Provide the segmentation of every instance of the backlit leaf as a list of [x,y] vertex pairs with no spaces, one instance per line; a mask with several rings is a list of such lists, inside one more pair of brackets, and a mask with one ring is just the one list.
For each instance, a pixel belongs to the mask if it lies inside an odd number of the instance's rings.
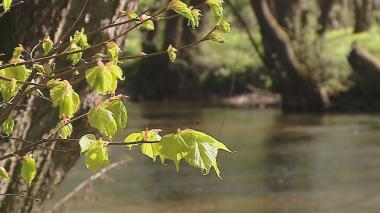
[[167,50],[167,52],[171,61],[174,62],[175,62],[177,55],[176,56],[177,49],[176,49],[171,45],[170,45]]
[[6,11],[10,9],[11,8],[12,0],[3,0],[3,7],[4,11]]
[[53,41],[49,38],[51,37],[46,36],[48,37],[45,37],[43,41],[42,46],[44,53],[45,56],[48,55],[53,48]]
[[179,163],[181,160],[188,152],[189,147],[188,146],[180,134],[176,133],[177,134],[171,134],[163,136],[159,144],[159,155],[162,162],[163,164],[166,159],[173,161],[176,167],[177,171],[179,170]]
[[36,164],[34,158],[33,160],[32,156],[28,155],[29,156],[24,156],[22,160],[21,175],[22,178],[27,182],[30,187],[31,183],[35,177],[37,172],[36,168]]
[[7,136],[10,136],[12,134],[14,127],[14,119],[12,115],[9,115],[9,116],[6,121],[2,124],[3,133]]
[[[67,55],[67,59],[69,59],[72,63],[72,65],[74,65],[78,63],[81,59],[82,55],[82,52],[75,52],[77,53],[72,53]],[[83,49],[75,44],[71,44],[70,49],[69,47],[69,52],[73,52],[82,50]]]
[[63,121],[61,122],[60,123],[60,127],[63,127],[61,128],[60,128],[59,132],[59,136],[63,139],[67,139],[71,137],[73,131],[73,127],[71,123],[69,123],[65,125],[64,126],[65,122]]
[[66,81],[60,81],[55,83],[53,88],[51,89],[50,90],[50,95],[53,103],[53,107],[59,107],[59,117],[62,117],[67,116],[65,117],[70,118],[79,110],[80,104],[80,100],[79,96],[73,89],[69,82],[65,80]]
[[4,167],[0,167],[0,180],[8,180],[10,178],[8,172],[6,171]]
[[206,0],[206,4],[208,4],[211,8],[213,12],[214,16],[216,20],[216,22],[218,22],[222,19],[223,15],[223,10],[222,1],[220,0]]
[[114,117],[114,114],[109,110],[102,107],[99,107],[92,109],[89,111],[88,118],[89,123],[92,127],[96,128],[103,134],[111,138],[116,134],[118,128],[117,127],[117,123]]
[[199,9],[192,9],[191,11],[193,18],[194,19],[190,19],[190,23],[193,29],[195,29],[199,27],[200,22],[201,12]]
[[117,131],[122,131],[125,129],[127,122],[128,117],[127,116],[127,110],[125,106],[121,100],[119,99],[115,99],[105,103],[105,108],[113,113],[113,117],[115,118],[117,126]]
[[121,51],[121,50],[115,42],[107,42],[106,44],[107,50],[106,48],[108,56],[111,61],[115,64],[119,63],[118,62],[119,54]]
[[229,22],[225,20],[221,20],[217,25],[217,28],[221,30],[222,32],[226,33],[230,33],[231,31],[231,26]]
[[219,32],[214,32],[210,34],[208,38],[209,40],[221,43],[225,43],[226,42],[226,38],[222,36]]
[[183,2],[179,0],[173,0],[169,3],[168,8],[168,9],[173,10],[177,13],[184,17],[188,19],[192,22],[194,22],[194,18],[192,12],[192,11],[188,6],[188,5]]
[[90,170],[95,172],[96,171],[102,167],[107,165],[109,163],[108,156],[108,149],[106,146],[106,142],[101,139],[96,139],[95,135],[90,134],[86,134],[88,135],[83,136],[80,140],[81,153],[85,156],[85,161],[86,167]]
[[123,72],[120,67],[112,63],[108,63],[104,64],[102,62],[98,62],[98,66],[93,67],[91,68],[86,71],[86,79],[91,88],[95,90],[97,92],[101,94],[109,94],[115,91],[117,87],[118,83],[118,80],[123,80]]
[[87,36],[88,35],[84,34],[84,30],[83,27],[81,31],[76,31],[73,36],[74,37],[70,37],[70,43],[78,46],[83,49],[90,47],[89,43],[88,42]]
[[[161,137],[156,130],[145,130],[145,131],[134,133],[129,134],[125,139],[126,144],[131,143],[142,142],[141,147],[141,153],[155,160],[158,155],[159,157],[159,145],[158,143],[161,139]],[[130,148],[133,146],[129,146]],[[148,143],[145,143],[143,142],[147,142]],[[149,143],[149,142],[151,142],[153,143]]]

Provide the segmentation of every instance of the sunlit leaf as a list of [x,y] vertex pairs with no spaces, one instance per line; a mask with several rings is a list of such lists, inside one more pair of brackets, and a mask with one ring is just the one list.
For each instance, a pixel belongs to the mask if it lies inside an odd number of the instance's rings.
[[188,6],[188,5],[183,2],[179,0],[173,0],[169,3],[168,8],[168,9],[173,10],[177,13],[184,17],[188,19],[192,22],[194,22],[194,18],[191,10]]
[[167,50],[167,52],[171,61],[174,62],[175,62],[177,55],[176,53],[177,51],[178,50],[171,45],[170,44]]
[[199,27],[200,22],[201,12],[199,9],[192,9],[191,11],[193,18],[194,19],[190,19],[190,23],[193,29],[195,29]]
[[84,153],[90,149],[93,145],[97,143],[97,139],[96,139],[95,135],[91,134],[87,134],[83,136],[82,136],[79,142],[79,144],[81,149],[81,153]]
[[129,134],[124,140],[129,147],[130,148],[134,146],[128,145],[128,143],[132,143],[141,142],[141,153],[155,160],[158,155],[159,157],[159,146],[158,142],[161,140],[161,136],[159,135],[157,130],[145,130],[145,131],[134,133]]
[[220,43],[224,43],[226,42],[226,38],[222,36],[219,32],[214,32],[210,34],[208,38],[209,40],[214,41]]
[[226,33],[230,33],[231,31],[231,24],[229,22],[225,20],[221,20],[217,25],[217,28],[221,30],[222,32]]
[[[72,66],[73,65],[77,64],[81,59],[82,57],[82,52],[75,52],[77,53],[72,53],[67,55],[67,59],[68,59],[72,62]],[[75,44],[71,44],[70,49],[69,47],[69,52],[73,52],[82,50],[82,48]]]
[[181,160],[188,152],[189,147],[188,146],[180,134],[176,133],[177,134],[171,134],[163,136],[159,144],[159,156],[163,164],[166,159],[173,161],[176,167],[177,171],[179,170],[179,163]]
[[4,11],[6,11],[10,9],[11,8],[12,0],[3,0],[3,7]]
[[216,20],[216,22],[218,22],[222,19],[223,15],[223,10],[222,1],[220,0],[206,0],[206,4],[208,4],[211,8],[213,12],[214,16]]
[[85,157],[85,159],[86,167],[90,170],[95,172],[96,171],[102,167],[107,165],[109,163],[108,156],[108,149],[106,146],[106,142],[105,142],[101,139],[98,140],[94,135],[89,134],[84,136],[80,139],[81,152]]
[[138,26],[138,29],[142,29],[144,30],[151,31],[155,29],[155,26],[153,20],[150,19],[151,17],[144,14],[143,15],[142,14],[140,18],[141,20],[141,25]]
[[96,107],[98,108],[91,109],[88,114],[88,119],[89,123],[92,127],[96,128],[103,134],[111,138],[116,134],[118,128],[117,127],[117,123],[115,119],[114,114],[109,110],[102,107]]
[[97,92],[101,94],[109,94],[115,91],[117,87],[118,83],[118,80],[123,80],[123,72],[120,67],[112,63],[108,63],[104,64],[102,62],[98,62],[98,66],[93,67],[87,70],[86,73],[86,79],[91,88],[95,90]]
[[64,121],[61,121],[59,125],[61,127],[59,131],[59,136],[63,139],[67,139],[71,137],[73,131],[73,127],[71,123],[67,123],[66,126]]
[[4,167],[0,167],[0,180],[8,180],[10,177],[8,173],[5,169]]
[[119,54],[121,51],[121,50],[115,42],[107,42],[106,45],[107,49],[107,53],[110,60],[115,64],[119,63],[118,62]]
[[78,46],[83,49],[90,47],[89,43],[88,42],[87,36],[84,32],[84,31],[83,27],[81,31],[76,31],[73,36],[74,37],[70,37],[70,43]]
[[49,54],[53,48],[53,42],[48,35],[47,37],[45,37],[43,41],[42,46],[44,53],[45,56]]
[[127,110],[125,106],[121,100],[119,99],[115,99],[105,103],[105,108],[113,113],[113,117],[115,118],[117,126],[117,131],[122,131],[125,129],[127,122],[128,117],[127,116]]
[[10,81],[4,81],[0,83],[4,84],[2,86],[1,93],[4,100],[8,101],[14,97],[17,94],[19,87],[15,78],[11,78],[13,79]]
[[6,121],[2,124],[2,127],[4,135],[9,136],[12,134],[14,127],[14,119],[12,115],[9,115],[9,116]]
[[53,88],[51,89],[50,90],[50,95],[53,103],[53,107],[59,107],[59,117],[62,117],[67,116],[65,117],[70,118],[79,110],[80,104],[80,100],[79,96],[73,89],[69,82],[65,80],[66,81],[60,81],[55,83]]
[[25,156],[24,156],[22,160],[21,175],[22,178],[27,182],[30,187],[31,183],[35,177],[37,172],[35,160],[29,155]]

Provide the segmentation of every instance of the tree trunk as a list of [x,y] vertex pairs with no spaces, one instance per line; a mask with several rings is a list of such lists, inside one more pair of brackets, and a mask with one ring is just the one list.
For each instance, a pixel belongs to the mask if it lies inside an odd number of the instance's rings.
[[318,30],[318,34],[323,35],[328,27],[330,23],[331,19],[330,18],[330,13],[332,9],[334,1],[335,0],[319,0],[319,7],[321,12],[320,15],[319,19],[320,29]]
[[273,14],[276,18],[279,24],[282,28],[286,30],[290,37],[293,38],[297,37],[299,31],[301,27],[302,9],[302,0],[272,0],[273,7],[274,11]]
[[348,60],[354,71],[354,75],[353,78],[356,85],[357,86],[370,91],[374,91],[380,95],[380,60],[364,49],[360,48],[357,44],[353,44],[352,50],[348,56]]
[[[177,62],[173,63],[171,62],[166,54],[157,56],[150,59],[143,59],[138,74],[137,72],[136,88],[137,98],[141,100],[159,100],[178,99],[183,96],[183,93],[186,93],[186,99],[188,99],[190,95],[195,95],[197,90],[199,92],[199,80],[196,73],[194,71],[194,65],[192,62],[192,54],[190,53],[197,50],[193,46],[190,52],[187,48],[178,52]],[[196,39],[194,31],[188,25],[188,21],[181,16],[166,20],[164,31],[163,32],[163,44],[159,49],[154,45],[144,45],[144,52],[149,53],[159,50],[166,50],[170,44],[176,47],[191,43]],[[190,5],[197,5],[203,1],[200,0],[192,0]],[[170,10],[167,15],[170,16],[176,14]],[[186,63],[177,63],[180,60]],[[188,66],[181,66],[184,64],[188,64]]]
[[263,42],[266,60],[266,66],[271,70],[270,73],[273,83],[274,89],[281,93],[283,100],[283,104],[284,108],[289,109],[318,110],[322,110],[329,106],[328,96],[320,87],[317,82],[312,79],[303,66],[298,60],[295,54],[288,35],[280,26],[271,12],[267,0],[251,0],[252,5],[259,24]]
[[371,25],[372,8],[373,4],[372,5],[372,0],[354,0],[355,14],[355,23],[354,32],[357,33],[365,31],[369,29]]
[[[0,48],[9,52],[18,43],[23,44],[25,48],[30,50],[45,35],[49,35],[57,42],[63,33],[70,29],[81,10],[85,1],[65,0],[30,0],[4,16],[5,20],[0,29],[0,35],[11,39],[11,44],[4,42],[0,43]],[[37,197],[43,201],[51,197],[70,169],[80,156],[78,151],[72,152],[56,152],[38,147],[32,154],[36,160],[38,172],[35,180],[29,188],[21,179],[20,174],[21,162],[15,158],[0,161],[0,166],[4,166],[9,172],[11,177],[9,181],[1,183],[0,193],[18,193],[26,191],[29,196]],[[15,114],[16,125],[12,137],[35,141],[47,135],[58,124],[57,111],[51,107],[51,103],[31,95],[25,102],[29,107],[18,108]],[[78,23],[76,29],[84,27],[87,32],[109,24],[119,9],[126,10],[137,5],[135,0],[104,1],[89,1],[85,14]],[[26,198],[6,196],[0,196],[0,212],[8,213],[21,212],[38,212],[41,204]],[[95,102],[101,97],[90,92],[85,82],[74,89],[80,94],[82,106],[78,114],[87,112],[89,108],[95,106]],[[14,140],[0,142],[0,156],[11,153],[27,145]],[[73,137],[77,138],[85,133],[94,131],[87,124],[87,119],[83,118],[74,123],[74,130]],[[95,37],[89,37],[90,43],[95,43],[124,29],[125,25],[116,30],[112,29]],[[56,149],[79,147],[76,145],[60,144],[56,142],[45,145],[49,148]],[[5,29],[14,29],[9,31]]]

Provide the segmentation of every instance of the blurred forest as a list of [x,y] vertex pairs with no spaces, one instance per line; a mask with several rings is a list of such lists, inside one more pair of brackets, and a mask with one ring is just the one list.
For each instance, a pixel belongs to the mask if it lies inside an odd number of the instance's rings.
[[[281,95],[283,108],[289,110],[297,110],[320,111],[328,109],[341,110],[374,110],[379,109],[380,86],[380,46],[379,28],[377,24],[380,20],[380,0],[316,0],[312,1],[298,0],[225,0],[227,19],[232,22],[233,32],[227,36],[227,43],[221,46],[217,44],[209,43],[181,52],[178,61],[172,65],[166,56],[159,56],[155,58],[132,62],[125,65],[129,77],[127,81],[128,88],[135,100],[155,101],[160,100],[173,100],[206,99],[213,97],[217,100],[236,95],[251,94],[246,101],[266,105],[274,105],[278,100],[269,91]],[[159,31],[149,32],[137,32],[135,36],[128,37],[125,51],[133,53],[142,51],[148,53],[167,48],[170,43],[177,45],[188,44],[205,33],[195,32],[185,27],[188,23],[182,18],[175,18],[158,26]],[[153,4],[158,10],[166,1],[140,1],[140,9],[144,10]],[[213,23],[201,22],[203,29]],[[202,0],[192,0],[192,5],[198,5]]]

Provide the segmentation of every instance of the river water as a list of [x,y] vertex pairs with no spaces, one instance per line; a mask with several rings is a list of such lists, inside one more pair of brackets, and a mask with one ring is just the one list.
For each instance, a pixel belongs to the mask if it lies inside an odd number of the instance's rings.
[[[183,163],[178,174],[173,164],[161,165],[157,162],[153,164],[151,160],[139,154],[138,150],[126,151],[121,147],[113,148],[110,152],[112,163],[122,156],[129,155],[133,160],[110,173],[105,179],[95,181],[92,188],[88,188],[65,206],[65,211],[72,213],[114,213],[137,212],[141,213],[160,212],[200,213],[209,212],[250,212],[255,213],[332,212],[337,213],[380,212],[380,114],[284,114],[277,110],[235,109],[218,108],[185,104],[164,104],[156,105],[129,104],[129,116],[128,131],[115,140],[120,140],[129,132],[144,129],[147,125],[152,128],[160,128],[170,131],[188,127],[207,132],[226,144],[238,153],[232,154],[220,152],[218,156],[219,167],[222,172],[223,181],[219,180],[212,171],[207,177]],[[54,198],[45,204],[47,209],[93,173],[86,171],[83,161],[79,161],[65,180]]]

